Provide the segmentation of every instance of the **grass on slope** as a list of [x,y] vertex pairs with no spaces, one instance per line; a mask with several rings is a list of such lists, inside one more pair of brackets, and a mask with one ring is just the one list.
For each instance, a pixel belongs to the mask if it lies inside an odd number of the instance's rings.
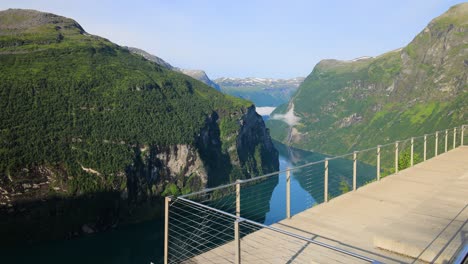
[[[22,176],[21,170],[44,165],[67,172],[71,177],[63,176],[66,181],[72,181],[72,192],[90,192],[100,188],[115,188],[123,183],[117,174],[135,162],[134,157],[141,145],[153,145],[166,146],[176,144],[192,144],[211,113],[218,110],[223,121],[233,124],[227,127],[233,131],[221,131],[226,135],[233,134],[237,118],[232,116],[242,108],[250,106],[250,102],[225,95],[182,74],[164,69],[100,37],[81,34],[81,28],[68,24],[60,28],[44,25],[18,32],[2,28],[0,36],[0,108],[0,181],[8,182],[8,178]],[[82,167],[92,168],[102,174],[101,178],[84,173]]]

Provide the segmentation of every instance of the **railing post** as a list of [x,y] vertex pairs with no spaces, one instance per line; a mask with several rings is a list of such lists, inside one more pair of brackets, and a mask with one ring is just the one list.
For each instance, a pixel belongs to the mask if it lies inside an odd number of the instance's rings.
[[440,131],[436,131],[435,138],[435,156],[439,155],[438,154],[438,132]]
[[446,129],[445,132],[445,152],[447,152],[448,142],[448,129]]
[[324,167],[324,199],[325,202],[328,202],[328,158],[325,158]]
[[410,166],[413,167],[414,163],[414,137],[412,137],[411,140],[411,147],[410,160],[411,158],[410,162]]
[[240,264],[241,262],[240,247],[240,238],[239,221],[241,206],[240,192],[241,190],[241,181],[237,179],[236,184],[236,215],[237,217],[234,223],[234,229],[235,235],[234,233],[235,241],[235,262],[236,264]]
[[424,151],[423,160],[426,161],[427,153],[427,136],[425,133],[424,138]]
[[357,172],[357,151],[354,151],[353,154],[353,189],[355,192],[356,188],[356,184]]
[[461,146],[465,145],[464,144],[463,140],[464,142],[464,125],[462,125],[461,128]]
[[456,133],[457,129],[455,126],[453,136],[453,149],[457,148],[456,147]]
[[286,215],[289,220],[291,217],[290,199],[290,172],[289,168],[287,168],[286,175]]
[[241,185],[240,187],[241,182],[242,181],[238,180],[236,182],[236,216],[239,217],[240,217],[240,212],[241,208],[240,207],[241,203],[240,196],[240,189]]
[[165,217],[164,236],[164,264],[168,264],[168,252],[169,226],[169,209],[171,198],[172,197],[165,197]]
[[234,229],[235,251],[235,264],[240,264],[241,262],[241,254],[240,235],[239,220],[237,217],[234,223]]
[[398,154],[399,143],[397,140],[395,143],[395,173],[398,173],[398,158],[399,152]]
[[377,179],[379,182],[380,178],[380,150],[381,146],[379,144],[377,147]]

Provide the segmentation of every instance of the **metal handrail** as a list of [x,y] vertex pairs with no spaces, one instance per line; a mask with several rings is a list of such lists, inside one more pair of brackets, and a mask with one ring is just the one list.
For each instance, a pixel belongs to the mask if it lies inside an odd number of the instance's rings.
[[[409,139],[400,140],[382,145],[378,145],[378,146],[362,150],[355,151],[341,155],[337,156],[330,157],[326,157],[321,160],[308,163],[293,168],[289,168],[285,170],[273,172],[268,174],[266,174],[248,179],[243,180],[239,180],[235,182],[210,188],[206,188],[202,190],[195,192],[179,196],[177,197],[184,198],[205,193],[230,187],[234,187],[238,183],[247,183],[260,180],[291,171],[307,167],[318,164],[323,163],[327,160],[329,161],[332,160],[343,158],[347,156],[353,155],[354,152],[363,152],[375,149],[393,145],[397,142],[405,142],[411,140],[411,138],[407,138]],[[444,132],[448,129],[444,130],[436,131],[429,134],[425,134],[421,136],[413,137],[413,139],[418,139],[427,136],[435,135],[440,132]],[[463,131],[463,128],[468,125],[462,125],[453,128],[461,128],[461,131]]]
[[[325,184],[324,191],[324,201],[328,202],[328,161],[334,160],[353,155],[353,189],[356,190],[356,154],[360,152],[364,152],[372,150],[377,150],[377,180],[380,180],[380,149],[387,146],[395,145],[395,172],[398,172],[398,144],[411,141],[411,166],[413,166],[413,146],[415,139],[424,138],[424,160],[426,160],[426,140],[427,136],[436,135],[435,142],[435,156],[437,156],[437,136],[439,132],[445,132],[445,151],[447,151],[447,145],[448,129],[428,134],[422,136],[414,137],[362,150],[353,152],[338,156],[330,157],[326,157],[322,160],[311,162],[296,167],[274,172],[260,176],[244,180],[237,180],[236,182],[202,190],[177,197],[166,197],[166,220],[165,228],[166,232],[165,243],[165,261],[167,262],[167,251],[168,211],[168,207],[178,201],[188,203],[194,206],[215,212],[231,218],[235,221],[235,242],[240,244],[239,227],[239,223],[244,222],[262,229],[265,229],[310,243],[356,258],[372,263],[381,263],[373,259],[324,243],[275,227],[266,225],[240,216],[240,197],[239,192],[241,184],[257,181],[285,173],[288,180],[291,171],[319,164],[325,164],[324,169]],[[217,190],[235,187],[236,189],[236,215],[212,207],[189,199],[188,197],[211,192]],[[463,142],[464,132],[466,125],[462,125],[460,130],[461,134],[460,142],[460,146],[466,145]],[[455,137],[458,126],[453,129],[453,146],[455,149]],[[236,263],[240,263],[240,252],[236,252]],[[290,206],[287,205],[287,218],[290,218]],[[290,194],[286,195],[288,200]],[[290,204],[289,199],[286,204]],[[287,185],[290,184],[287,180]],[[239,251],[239,246],[236,250]]]
[[455,255],[456,257],[454,261],[450,263],[457,264],[461,264],[465,263],[465,262],[468,258],[468,242],[465,242],[461,247],[457,254]]
[[372,263],[381,263],[376,260],[348,251],[329,245],[325,243],[313,240],[281,229],[274,227],[265,225],[242,217],[234,215],[212,207],[202,204],[196,202],[182,197],[178,197],[174,199],[185,201],[184,202],[209,210],[231,217],[239,222],[244,222],[279,233],[313,244],[330,249],[331,250],[339,252],[344,254],[350,256]]

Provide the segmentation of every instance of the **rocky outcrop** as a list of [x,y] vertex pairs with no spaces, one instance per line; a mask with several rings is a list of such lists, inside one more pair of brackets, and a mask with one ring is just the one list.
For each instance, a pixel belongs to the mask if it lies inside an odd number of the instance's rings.
[[[54,14],[41,12],[35,10],[15,9],[8,9],[2,13],[7,14],[15,19],[2,20],[2,23],[0,25],[0,31],[4,30],[8,30],[10,32],[20,32],[23,30],[27,30],[33,27],[41,26],[51,24],[55,25],[56,28],[69,28],[73,27],[78,29],[81,34],[85,32],[83,28],[75,21],[71,19],[60,16]],[[24,17],[28,17],[28,19],[20,19]]]
[[183,73],[189,76],[206,84],[214,88],[219,91],[220,91],[220,89],[219,85],[211,80],[203,70],[196,70],[180,69],[176,69]]
[[[168,148],[163,152],[156,154],[155,159],[163,165],[162,168],[165,168],[167,175],[171,178],[176,178],[180,175],[196,175],[199,179],[203,186],[206,186],[208,179],[208,175],[206,169],[196,148],[189,145],[176,145]],[[158,173],[157,169],[154,174]]]
[[170,70],[172,70],[177,69],[161,58],[147,52],[141,49],[140,49],[133,47],[127,47],[128,50],[133,53],[141,56],[150,61],[152,61]]
[[357,113],[353,113],[353,114],[349,116],[344,118],[339,122],[338,126],[339,128],[343,128],[348,127],[357,123],[361,121],[362,120],[362,116],[357,115]]

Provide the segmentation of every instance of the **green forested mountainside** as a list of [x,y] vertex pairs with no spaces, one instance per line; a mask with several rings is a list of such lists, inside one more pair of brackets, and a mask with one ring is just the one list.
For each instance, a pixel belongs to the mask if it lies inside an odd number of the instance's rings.
[[297,147],[333,154],[337,154],[423,134],[467,123],[468,105],[467,87],[468,71],[468,2],[451,8],[445,13],[435,19],[405,47],[373,58],[366,57],[350,61],[324,60],[317,64],[312,72],[301,85],[288,104],[278,108],[273,114],[284,113],[293,107],[295,114],[302,119],[292,129],[280,120],[270,120],[267,124],[271,129],[273,138],[283,142],[288,142]]
[[[247,153],[242,157],[228,147],[236,143],[236,136],[241,128],[241,120],[250,107],[251,103],[221,93],[183,74],[166,69],[100,37],[87,34],[78,23],[70,19],[50,14],[29,10],[9,10],[0,12],[0,141],[0,187],[25,182],[45,170],[56,177],[50,187],[50,192],[70,195],[92,193],[97,191],[125,189],[128,180],[125,176],[139,164],[145,151],[147,156],[153,157],[166,147],[182,144],[197,145],[203,131],[209,129],[209,122],[214,120],[216,133],[225,147],[220,154],[227,156],[226,163],[232,163],[231,178],[248,177],[246,173],[259,174],[276,169],[275,149],[268,151],[258,140],[253,142],[256,153]],[[156,173],[161,187],[148,190],[167,194],[190,191],[185,182],[180,183],[174,179],[162,178],[164,174]],[[230,168],[231,164],[214,164],[213,166]],[[205,167],[210,167],[210,160],[205,160]],[[181,175],[182,179],[191,175]]]
[[105,230],[121,225],[161,217],[161,196],[177,195],[240,179],[256,176],[278,170],[278,155],[261,117],[250,102],[224,94],[184,74],[167,69],[103,38],[89,34],[74,20],[52,14],[29,10],[10,9],[0,12],[0,125],[0,232],[4,238],[0,244],[70,237],[86,233]]

